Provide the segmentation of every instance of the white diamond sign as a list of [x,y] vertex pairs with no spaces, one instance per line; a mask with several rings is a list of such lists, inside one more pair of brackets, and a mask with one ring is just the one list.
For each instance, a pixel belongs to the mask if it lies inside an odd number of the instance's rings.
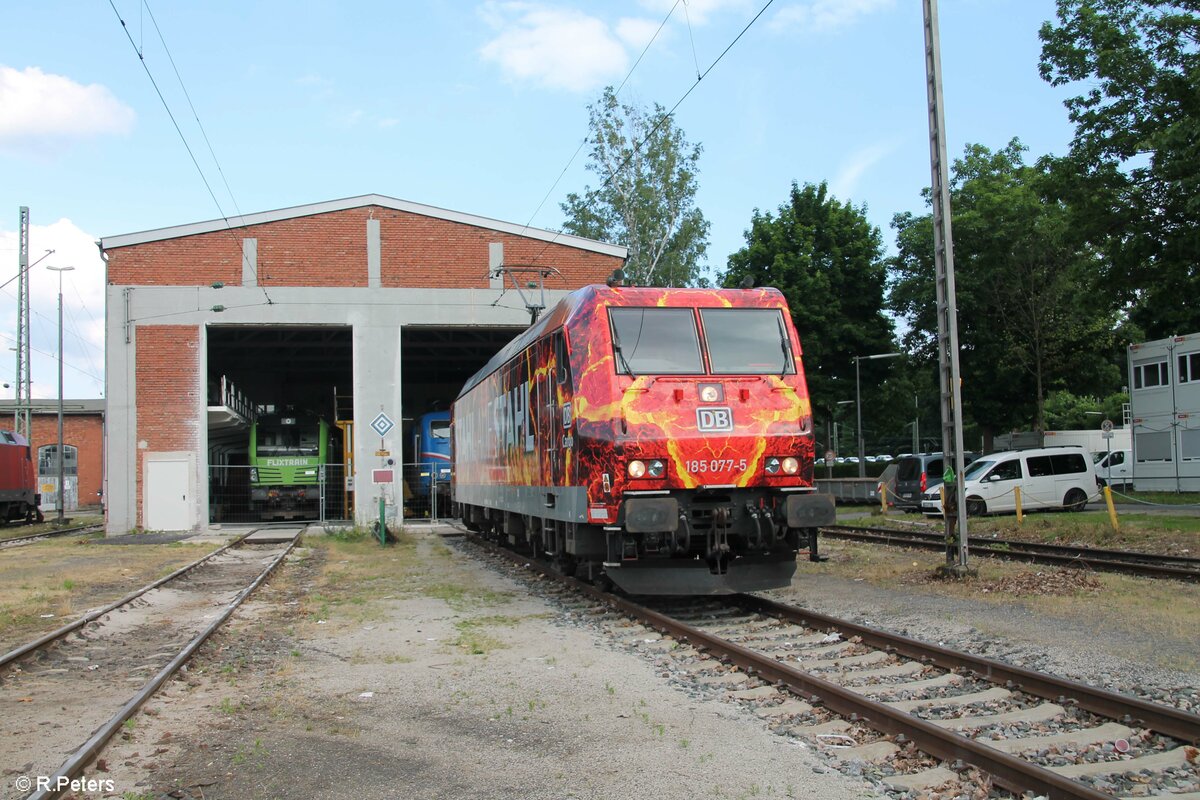
[[370,424],[371,428],[382,437],[386,435],[394,426],[395,424],[384,412],[380,412],[374,420]]

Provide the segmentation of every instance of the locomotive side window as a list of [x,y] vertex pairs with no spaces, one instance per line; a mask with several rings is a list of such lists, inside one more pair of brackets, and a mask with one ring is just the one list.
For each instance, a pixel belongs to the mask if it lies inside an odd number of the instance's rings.
[[569,375],[569,360],[563,333],[560,331],[555,334],[553,338],[556,367],[556,379],[558,384],[564,384],[568,381]]
[[792,349],[780,311],[776,309],[723,309],[705,308],[700,310],[712,373],[717,374],[790,374],[795,372]]
[[686,308],[609,308],[615,366],[619,374],[704,374],[693,310]]

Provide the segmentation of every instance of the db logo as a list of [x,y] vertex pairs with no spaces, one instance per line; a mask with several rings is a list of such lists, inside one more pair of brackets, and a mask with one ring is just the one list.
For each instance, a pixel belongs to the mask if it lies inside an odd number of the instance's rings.
[[727,407],[706,407],[697,409],[697,426],[699,431],[733,431],[732,410]]

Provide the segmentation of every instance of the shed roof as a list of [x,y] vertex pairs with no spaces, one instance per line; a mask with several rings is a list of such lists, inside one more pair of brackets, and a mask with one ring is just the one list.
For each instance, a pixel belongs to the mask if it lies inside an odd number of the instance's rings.
[[125,234],[102,237],[99,243],[101,249],[106,250],[163,240],[183,237],[369,206],[376,206],[545,241],[622,258],[627,256],[627,247],[597,241],[576,236],[412,202],[376,194],[358,196],[232,217]]

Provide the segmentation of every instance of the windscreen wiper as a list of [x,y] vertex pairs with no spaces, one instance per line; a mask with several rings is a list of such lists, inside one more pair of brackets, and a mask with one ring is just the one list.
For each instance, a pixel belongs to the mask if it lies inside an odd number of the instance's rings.
[[625,358],[621,344],[614,325],[612,333],[612,340],[614,351],[619,363],[626,373],[632,377],[637,377]]
[[782,316],[777,320],[780,333],[780,342],[784,357],[781,375],[787,375],[792,363],[792,357],[786,329],[782,321]]

